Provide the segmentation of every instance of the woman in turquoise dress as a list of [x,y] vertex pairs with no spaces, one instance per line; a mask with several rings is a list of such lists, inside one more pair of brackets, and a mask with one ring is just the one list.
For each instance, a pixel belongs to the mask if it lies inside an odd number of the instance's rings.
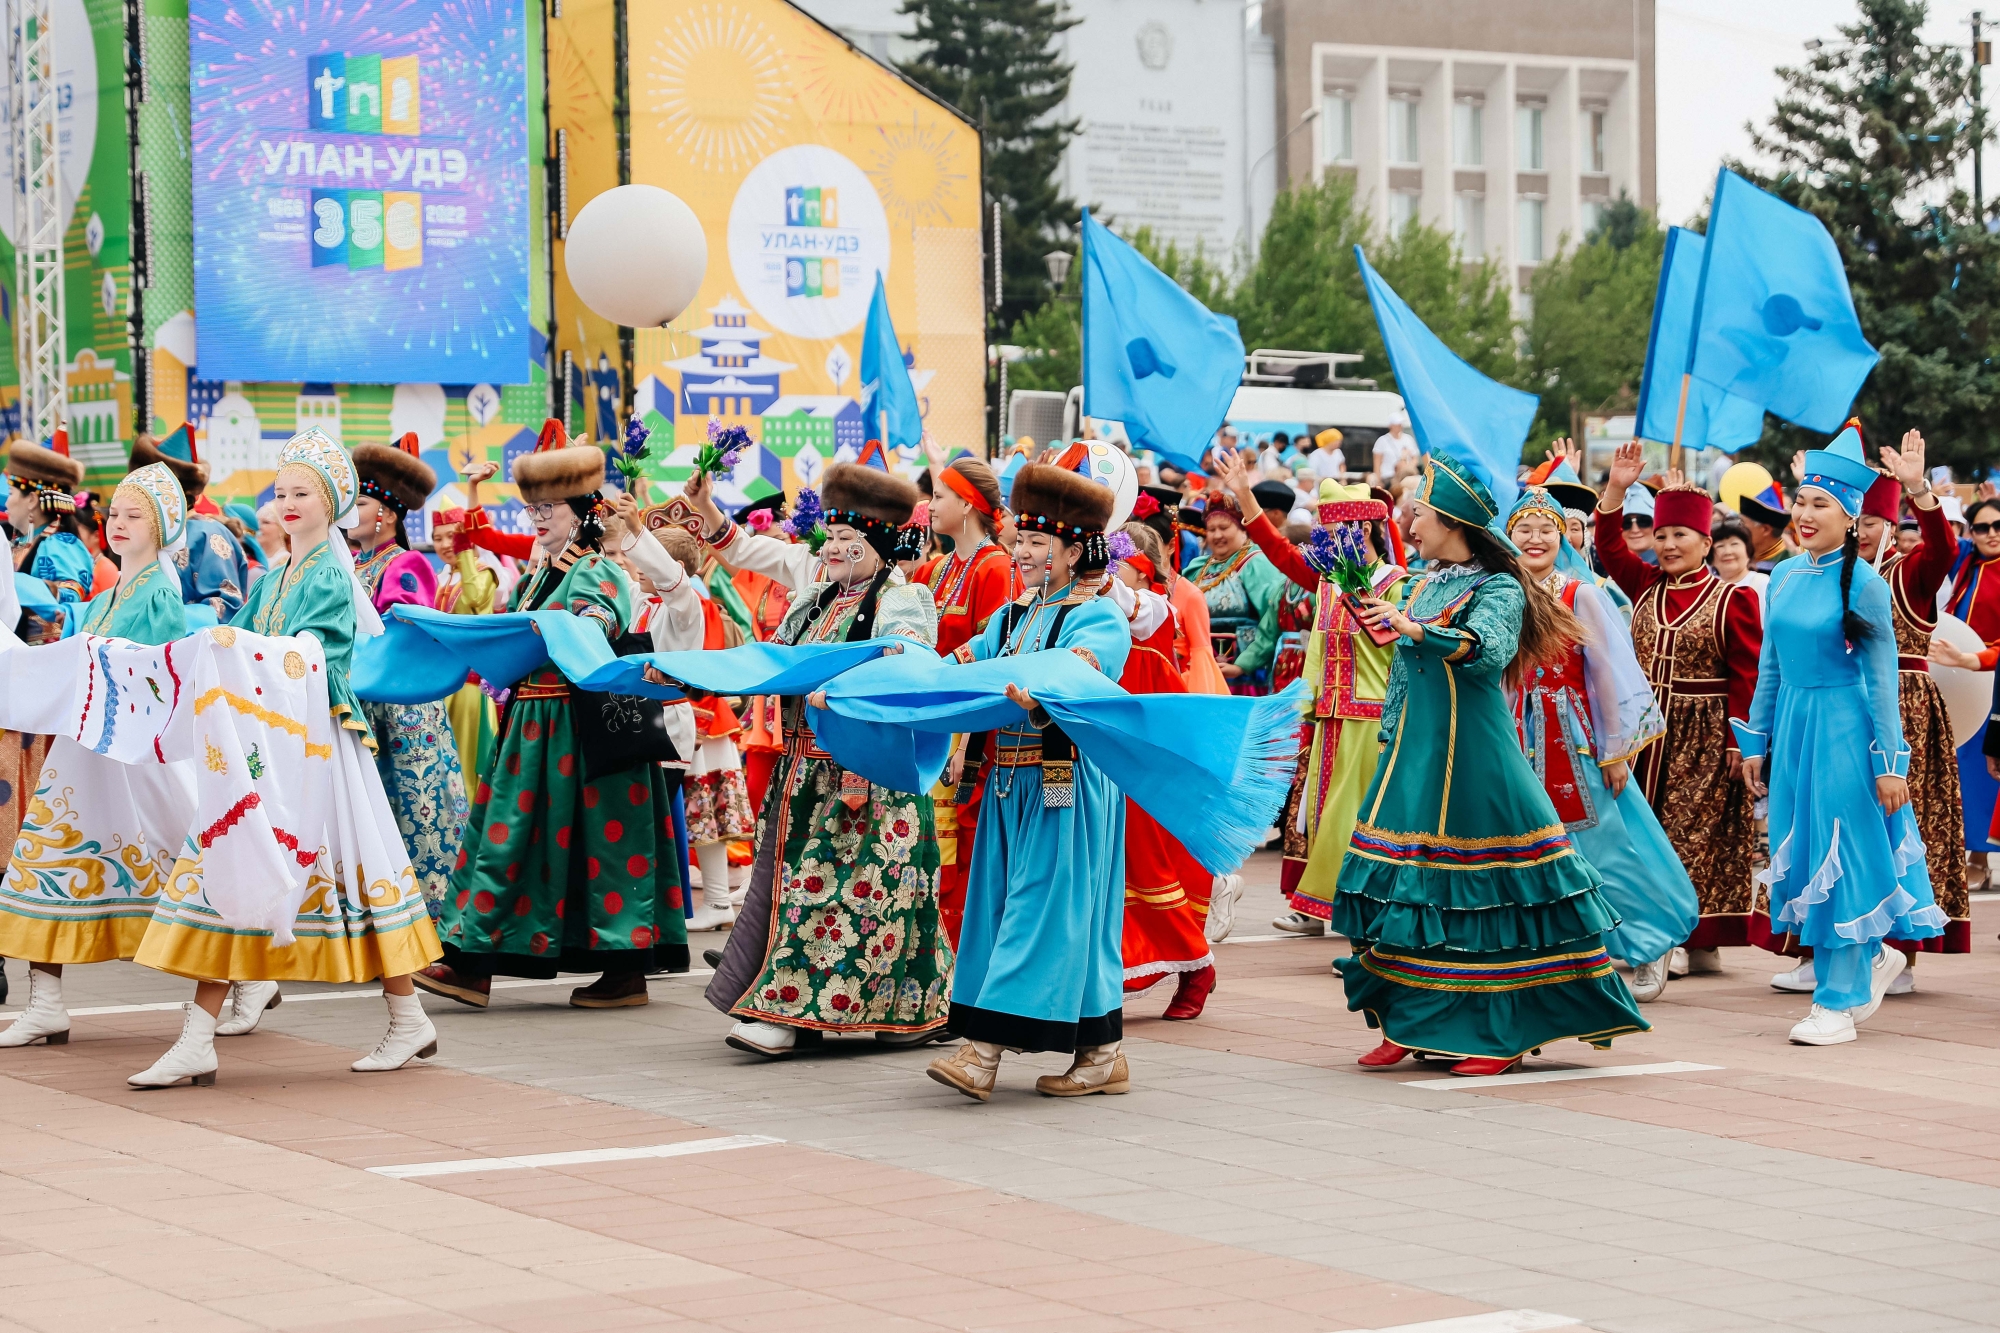
[[1619,922],[1521,749],[1509,695],[1537,663],[1555,660],[1583,635],[1574,615],[1525,577],[1509,543],[1489,530],[1498,510],[1487,486],[1459,463],[1434,453],[1424,470],[1412,532],[1428,565],[1402,608],[1375,599],[1364,603],[1365,619],[1400,632],[1380,734],[1385,747],[1341,868],[1330,924],[1353,943],[1353,955],[1336,960],[1351,1010],[1362,1011],[1385,1040],[1359,1062],[1367,1068],[1389,1067],[1414,1051],[1457,1056],[1455,1075],[1501,1075],[1544,1045],[1571,1038],[1606,1047],[1614,1037],[1649,1029],[1613,967],[1602,937]]
[[1908,763],[1899,705],[1898,658],[1888,584],[1860,557],[1854,526],[1875,473],[1865,463],[1859,435],[1850,424],[1825,450],[1808,451],[1791,513],[1802,551],[1774,567],[1764,597],[1765,633],[1748,724],[1734,722],[1752,795],[1767,796],[1771,863],[1757,877],[1769,890],[1770,933],[1813,949],[1815,1003],[1789,1036],[1795,1045],[1833,1045],[1856,1040],[1855,1026],[1871,1016],[1908,959],[1884,939],[1917,941],[1942,935],[1947,920],[1934,901],[1924,842],[1909,804]]
[[[1037,1090],[1053,1097],[1126,1092],[1130,1079],[1122,1043],[1125,797],[1024,692],[1010,686],[1009,697],[1026,710],[1020,721],[995,732],[972,857],[948,1026],[965,1044],[930,1064],[930,1077],[980,1101],[990,1099],[1002,1056],[1007,1050],[1073,1052],[1070,1071],[1037,1079]],[[1115,682],[1132,647],[1128,617],[1111,599],[1096,597],[1109,559],[1103,530],[1114,506],[1111,490],[1065,468],[1030,463],[1014,479],[1010,505],[1016,515],[1015,561],[1027,593],[992,617],[982,635],[957,650],[960,661],[983,661],[1051,649],[1069,649]]]
[[[412,986],[411,975],[442,953],[373,761],[374,742],[349,679],[356,635],[382,632],[380,622],[355,575],[344,538],[331,529],[352,514],[358,487],[350,455],[317,429],[308,429],[283,446],[273,493],[295,558],[256,585],[229,625],[207,631],[225,651],[235,643],[238,629],[266,637],[311,635],[322,647],[333,734],[329,757],[335,798],[318,829],[296,829],[301,856],[315,851],[308,891],[295,918],[292,943],[279,946],[270,930],[235,928],[209,900],[206,843],[189,838],[137,950],[135,962],[199,982],[180,1039],[151,1068],[127,1080],[138,1088],[167,1087],[185,1078],[212,1084],[218,1066],[212,1038],[252,1031],[264,1012],[280,1002],[279,980],[355,983],[381,979],[391,1023],[375,1050],[350,1066],[358,1073],[396,1069],[436,1051],[436,1034]],[[233,1012],[218,1024],[226,998]]]
[[[174,864],[193,809],[193,794],[184,774],[171,766],[132,767],[92,755],[72,738],[56,737],[45,761],[0,891],[0,955],[29,961],[29,1004],[0,1037],[0,1047],[66,1043],[71,1025],[60,987],[64,965],[132,958]],[[187,633],[184,606],[171,554],[185,538],[187,501],[172,471],[151,464],[128,475],[115,490],[106,512],[105,539],[122,564],[117,586],[89,602],[81,632],[151,645],[170,643]]]
[[[378,767],[429,910],[436,921],[450,885],[469,809],[465,779],[445,700],[411,704],[363,701],[364,713],[377,742]],[[356,502],[357,573],[380,615],[397,603],[433,608],[437,599],[436,578],[427,557],[409,549],[404,521],[409,510],[420,510],[436,484],[435,472],[415,454],[416,438],[410,434],[400,448],[363,444],[352,452],[362,492]]]

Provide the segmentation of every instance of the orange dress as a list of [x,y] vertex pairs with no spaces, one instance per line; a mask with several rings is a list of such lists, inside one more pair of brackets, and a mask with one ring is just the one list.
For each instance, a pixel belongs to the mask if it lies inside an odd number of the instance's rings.
[[1213,652],[1207,603],[1202,591],[1185,577],[1176,577],[1168,595],[1174,609],[1176,622],[1180,627],[1175,640],[1176,653],[1184,666],[1182,672],[1187,692],[1223,695],[1232,693]]
[[[1122,949],[1126,990],[1144,989],[1165,974],[1201,971],[1215,961],[1204,932],[1214,880],[1168,830],[1127,797],[1126,804],[1125,861],[1125,901]],[[1169,616],[1148,638],[1134,641],[1119,683],[1130,694],[1188,692],[1176,655],[1178,616]]]

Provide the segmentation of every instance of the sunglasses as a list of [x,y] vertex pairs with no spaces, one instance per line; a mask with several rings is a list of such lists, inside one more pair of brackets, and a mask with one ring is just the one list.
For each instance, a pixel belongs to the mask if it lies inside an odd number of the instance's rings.
[[2000,532],[2000,523],[1982,522],[1970,524],[1970,531],[1975,535],[1984,536]]

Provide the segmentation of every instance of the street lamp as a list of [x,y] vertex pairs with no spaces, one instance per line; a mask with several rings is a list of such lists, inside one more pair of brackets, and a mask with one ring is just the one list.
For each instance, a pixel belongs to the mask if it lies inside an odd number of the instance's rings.
[[1256,234],[1254,226],[1254,193],[1256,173],[1263,163],[1280,150],[1294,134],[1319,118],[1322,108],[1315,104],[1300,115],[1297,122],[1268,150],[1253,163],[1250,173],[1251,195],[1246,201],[1246,208],[1249,224],[1249,233],[1253,250],[1256,245]]
[[1052,286],[1060,293],[1065,283],[1073,258],[1070,252],[1062,250],[1055,250],[1044,255],[1044,262]]

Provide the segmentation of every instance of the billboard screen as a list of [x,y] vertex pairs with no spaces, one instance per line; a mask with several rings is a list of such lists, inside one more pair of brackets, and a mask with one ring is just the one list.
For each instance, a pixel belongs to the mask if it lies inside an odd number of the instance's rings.
[[526,383],[530,377],[529,159],[525,20],[519,0],[479,0],[448,6],[355,7],[274,5],[268,0],[193,0],[189,7],[194,266],[198,362],[212,379],[363,382]]

